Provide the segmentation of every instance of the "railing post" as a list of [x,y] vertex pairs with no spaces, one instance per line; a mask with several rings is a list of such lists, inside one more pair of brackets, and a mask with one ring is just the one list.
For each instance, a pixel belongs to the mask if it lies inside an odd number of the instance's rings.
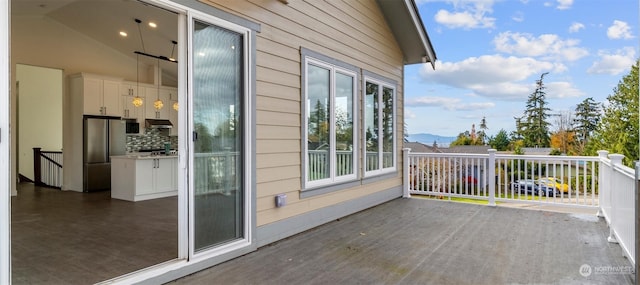
[[[610,154],[609,157],[611,161],[611,173],[615,173],[615,165],[621,165],[624,155],[620,154]],[[609,192],[610,190],[609,200],[609,204],[613,206],[613,198],[615,186],[615,179],[610,179]],[[608,242],[613,243],[618,243],[617,239],[616,239],[614,231],[614,227],[611,225],[609,226],[610,232],[609,236],[607,239]],[[610,224],[615,224],[617,216],[616,218],[615,212],[617,211],[612,210],[610,214]]]
[[496,149],[489,149],[488,151],[489,155],[488,168],[489,178],[488,176],[489,190],[489,206],[496,206],[495,199],[495,170],[496,166],[495,155],[497,151]]
[[41,148],[33,148],[34,163],[33,167],[34,171],[34,184],[37,185],[42,185],[41,172]]
[[412,175],[411,170],[410,172],[409,154],[411,150],[410,148],[403,148],[403,198],[408,198],[412,197],[409,191],[410,185],[410,175]]
[[231,189],[230,182],[232,169],[231,168],[231,155],[232,155],[230,147],[226,147],[228,148],[225,148],[226,152],[224,165],[225,171],[225,176],[223,179],[223,185],[225,193],[225,195],[230,195],[231,193]]
[[634,203],[635,209],[634,211],[635,215],[635,267],[636,277],[635,279],[636,285],[640,284],[640,280],[637,275],[638,272],[640,272],[640,263],[637,258],[640,254],[640,212],[639,214],[640,208],[640,202],[638,197],[640,192],[640,161],[635,161],[635,189],[634,193],[635,205]]
[[609,185],[604,185],[603,174],[604,176],[604,168],[605,166],[603,162],[608,156],[608,151],[604,150],[601,150],[597,151],[599,159],[598,184],[599,188],[598,195],[598,201],[599,199],[597,217],[604,217],[604,213],[602,208],[604,196],[602,195],[604,191],[610,191],[609,187],[611,186]]

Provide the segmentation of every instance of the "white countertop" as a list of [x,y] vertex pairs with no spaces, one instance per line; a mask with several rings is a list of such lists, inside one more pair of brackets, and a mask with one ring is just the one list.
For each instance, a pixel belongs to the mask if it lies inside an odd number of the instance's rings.
[[179,156],[177,155],[152,155],[149,153],[130,153],[130,154],[114,156],[111,156],[112,159],[161,159],[176,158]]

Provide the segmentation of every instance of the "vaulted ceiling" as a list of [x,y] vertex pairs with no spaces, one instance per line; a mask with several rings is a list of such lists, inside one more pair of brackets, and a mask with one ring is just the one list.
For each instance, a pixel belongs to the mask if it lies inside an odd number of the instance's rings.
[[[177,47],[171,41],[177,41],[178,33],[178,17],[176,13],[134,0],[12,0],[11,4],[12,16],[32,16],[47,17],[89,37],[126,55],[135,58],[134,50],[153,55],[165,57],[177,57]],[[158,59],[141,56],[140,61],[153,65]],[[158,26],[154,29],[148,25],[152,21]],[[120,31],[127,32],[126,38],[120,35]],[[165,72],[177,72],[177,64],[174,71],[166,70]],[[135,19],[139,19],[141,23],[137,24]]]

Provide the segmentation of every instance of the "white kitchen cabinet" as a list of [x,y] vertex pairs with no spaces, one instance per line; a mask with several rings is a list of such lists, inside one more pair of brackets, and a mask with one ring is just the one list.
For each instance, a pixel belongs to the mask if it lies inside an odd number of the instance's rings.
[[121,98],[121,115],[123,118],[134,119],[144,119],[144,116],[142,115],[143,111],[144,113],[143,106],[137,107],[133,105],[134,96],[130,96],[122,95]]
[[[169,119],[170,99],[171,93],[166,91],[161,87],[145,87],[145,113],[145,117],[151,119]],[[163,106],[160,110],[155,109],[154,102],[159,98],[163,102]]]
[[112,198],[133,201],[139,201],[159,198],[173,196],[177,195],[177,156],[156,156],[140,157],[133,155],[125,155],[111,157],[112,162],[111,169],[112,185],[111,194]]
[[144,89],[144,86],[140,86],[140,84],[135,82],[125,81],[121,83],[120,90],[120,95],[132,96],[134,97],[140,93],[139,97],[140,96],[143,97],[145,93],[141,91]]
[[120,89],[121,81],[117,79],[111,79],[99,76],[82,73],[71,77],[72,85],[77,87],[77,89],[71,89],[73,99],[83,98],[83,113],[87,115],[121,116],[120,101]]
[[170,131],[170,135],[175,136],[179,135],[178,134],[178,110],[173,109],[173,104],[178,102],[173,100],[168,102],[170,107],[169,112],[169,119],[171,122],[173,126]]
[[178,103],[178,97],[177,88],[171,87],[161,87],[161,94],[165,92],[165,96],[169,98],[169,102],[164,105],[168,107],[169,116],[168,118],[171,122],[173,126],[170,132],[170,135],[178,136],[178,110],[173,109],[174,103]]

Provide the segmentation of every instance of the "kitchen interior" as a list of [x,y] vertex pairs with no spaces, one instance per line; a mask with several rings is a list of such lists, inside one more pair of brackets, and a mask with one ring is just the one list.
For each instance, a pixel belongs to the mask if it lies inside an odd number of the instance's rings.
[[[177,258],[178,128],[178,72],[177,57],[178,15],[165,9],[134,0],[12,0],[12,54],[11,59],[13,71],[16,64],[63,70],[62,122],[63,176],[61,189],[35,186],[31,183],[19,183],[17,195],[12,198],[12,283],[79,284],[96,283]],[[14,81],[17,86],[14,97],[27,87]],[[34,115],[27,120],[41,121],[45,125],[47,119]],[[18,140],[17,147],[21,151],[31,151]],[[29,132],[19,127],[27,123],[17,122],[18,132]],[[22,113],[28,112],[30,106],[19,106]]]

